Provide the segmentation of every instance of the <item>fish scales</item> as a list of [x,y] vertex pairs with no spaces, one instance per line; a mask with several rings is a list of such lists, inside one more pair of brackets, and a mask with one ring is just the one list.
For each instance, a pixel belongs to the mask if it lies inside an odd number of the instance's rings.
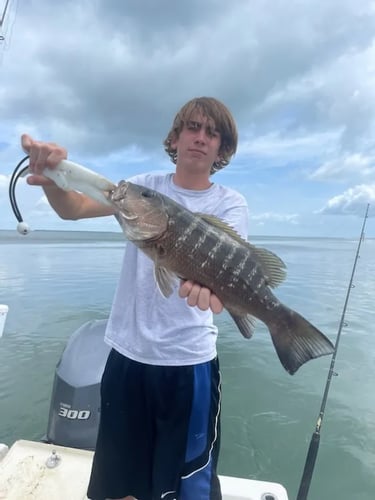
[[[168,234],[163,243],[166,247],[164,253],[169,262],[169,268],[175,272],[178,276],[187,278],[200,283],[211,289],[229,305],[233,296],[233,287],[236,292],[236,302],[232,307],[237,310],[242,297],[244,301],[242,313],[246,313],[248,306],[248,297],[256,293],[260,283],[264,283],[264,279],[259,270],[256,262],[252,261],[250,254],[247,249],[204,221],[197,215],[184,211],[176,214],[175,220],[170,225]],[[158,263],[162,264],[164,260],[160,259]],[[225,293],[228,289],[230,294]]]
[[279,301],[271,289],[280,284],[285,277],[284,264],[279,257],[267,250],[259,248],[243,240],[226,224],[212,216],[194,213],[166,196],[145,187],[123,181],[109,194],[109,201],[116,207],[118,220],[126,236],[153,260],[155,265],[155,277],[162,293],[167,297],[173,292],[172,284],[176,277],[191,280],[209,288],[216,294],[230,314],[243,336],[249,338],[253,335],[255,318],[265,323],[269,330],[277,353],[284,368],[291,374],[295,373],[301,365],[310,360],[333,352],[333,345],[327,337],[298,313]]

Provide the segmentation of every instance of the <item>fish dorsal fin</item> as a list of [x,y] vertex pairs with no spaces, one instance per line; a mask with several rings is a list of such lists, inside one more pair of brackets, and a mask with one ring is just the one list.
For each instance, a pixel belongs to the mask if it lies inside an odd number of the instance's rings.
[[246,240],[245,240],[240,236],[238,232],[227,223],[221,219],[215,216],[206,214],[198,213],[194,214],[200,217],[207,223],[223,231],[229,235],[234,239],[242,243],[246,243]]
[[254,246],[250,243],[247,243],[253,253],[256,257],[266,279],[267,283],[270,287],[274,288],[281,284],[286,277],[286,266],[282,259],[272,252],[264,248]]
[[214,216],[205,214],[197,213],[196,215],[200,216],[204,221],[223,231],[240,243],[248,246],[260,266],[269,286],[273,288],[281,284],[284,280],[286,276],[286,265],[276,254],[264,248],[257,247],[242,238],[235,229],[234,229],[224,221]]

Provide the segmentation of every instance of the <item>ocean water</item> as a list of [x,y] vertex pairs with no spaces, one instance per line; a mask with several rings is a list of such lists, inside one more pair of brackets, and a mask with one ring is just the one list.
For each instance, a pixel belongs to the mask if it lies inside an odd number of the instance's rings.
[[[118,276],[125,244],[121,234],[47,232],[36,232],[27,237],[18,236],[15,232],[0,231],[0,303],[10,306],[3,337],[0,341],[0,441],[10,444],[17,439],[40,439],[46,431],[51,390],[55,368],[68,337],[87,320],[108,317]],[[220,330],[218,345],[223,379],[222,446],[219,473],[279,482],[287,488],[290,500],[296,497],[311,436],[316,424],[330,363],[330,356],[306,363],[294,376],[290,376],[279,363],[266,328],[259,322],[253,339],[243,340],[227,313],[223,313],[215,318]],[[343,330],[335,366],[337,376],[333,378],[321,431],[320,447],[309,495],[309,500],[373,500],[375,496],[375,332],[374,320],[375,300],[375,240],[368,239],[363,242],[346,314],[347,325]],[[254,243],[275,251],[288,265],[288,277],[275,293],[279,298],[302,314],[335,341],[344,304],[358,242],[344,239],[253,238]]]

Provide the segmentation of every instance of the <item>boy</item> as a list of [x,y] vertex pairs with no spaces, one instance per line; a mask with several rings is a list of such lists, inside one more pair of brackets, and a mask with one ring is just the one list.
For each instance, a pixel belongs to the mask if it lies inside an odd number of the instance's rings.
[[[101,420],[87,497],[93,500],[118,499],[163,500],[221,500],[220,486],[216,471],[220,440],[220,374],[216,349],[217,329],[213,323],[213,313],[220,313],[223,307],[220,301],[209,289],[187,280],[166,300],[158,290],[153,277],[153,262],[129,242],[126,247],[122,269],[106,331],[105,339],[112,347],[102,379],[101,392]],[[237,130],[231,113],[221,102],[213,98],[204,97],[191,100],[178,112],[164,142],[165,150],[176,166],[174,174],[142,174],[127,180],[154,189],[174,199],[192,211],[212,214],[226,221],[246,239],[248,226],[246,201],[238,192],[211,182],[210,175],[228,164],[237,147]],[[53,168],[68,154],[58,145],[35,141],[25,134],[21,143],[29,155],[32,174],[28,179],[29,184],[42,186],[52,207],[62,218],[69,219],[113,215],[114,210],[79,193],[62,191],[40,174],[46,166]]]

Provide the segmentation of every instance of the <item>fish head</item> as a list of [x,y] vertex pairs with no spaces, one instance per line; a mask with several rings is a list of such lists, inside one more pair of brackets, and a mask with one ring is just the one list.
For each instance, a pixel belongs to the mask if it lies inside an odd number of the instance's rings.
[[163,197],[157,192],[153,190],[130,182],[122,181],[109,193],[108,198],[117,210],[117,218],[126,237],[131,241],[136,241],[155,240],[164,234],[168,227],[168,215],[164,204]]

